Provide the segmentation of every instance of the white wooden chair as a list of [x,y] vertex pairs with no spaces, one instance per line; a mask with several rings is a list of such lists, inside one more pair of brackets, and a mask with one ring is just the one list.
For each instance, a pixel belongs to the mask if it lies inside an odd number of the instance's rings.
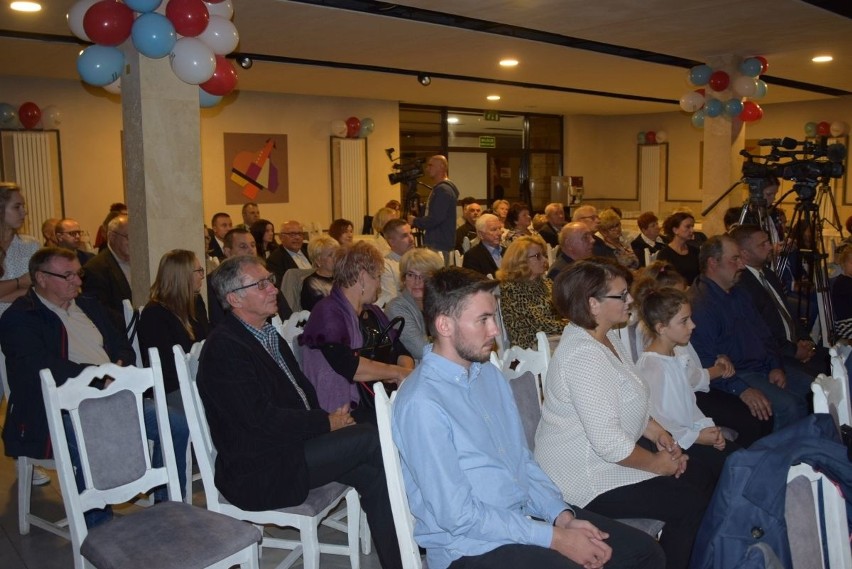
[[509,336],[504,321],[502,314],[501,303],[499,296],[497,298],[497,309],[495,315],[495,320],[498,327],[498,335],[494,338],[497,346],[497,354],[502,359],[505,352],[511,345]]
[[[215,484],[215,461],[217,452],[213,443],[205,413],[196,382],[197,358],[189,358],[180,346],[176,345],[173,350],[181,394],[190,430],[190,437],[202,477],[208,509],[231,517],[258,525],[271,525],[296,528],[300,533],[300,541],[264,536],[260,547],[291,550],[278,567],[282,569],[290,568],[301,556],[305,569],[320,569],[320,553],[349,556],[352,569],[360,569],[359,534],[361,523],[361,509],[358,494],[353,488],[334,482],[312,490],[303,504],[295,507],[264,511],[247,511],[230,504],[219,492]],[[321,522],[336,529],[341,529],[340,521],[322,522],[345,497],[346,506],[348,545],[338,545],[319,543],[317,532]]]
[[128,338],[134,351],[136,359],[135,364],[141,366],[142,362],[141,354],[137,330],[139,317],[140,317],[144,306],[140,306],[137,311],[134,309],[130,300],[124,299],[122,302],[124,318],[126,329],[125,331]]
[[[52,522],[31,513],[33,468],[37,466],[51,470],[56,470],[55,459],[38,459],[21,456],[16,459],[16,474],[18,482],[18,518],[19,534],[24,535],[29,534],[31,525],[70,540],[70,536],[67,519]],[[8,405],[10,390],[6,367],[5,356],[0,348],[0,375]]]
[[819,374],[810,386],[813,393],[813,405],[815,413],[826,413],[831,415],[834,420],[835,424],[839,429],[841,425],[850,425],[850,419],[847,390],[844,390],[844,386],[849,386],[844,381],[832,376],[828,376],[824,374]]
[[841,424],[846,425],[852,425],[852,399],[850,399],[850,382],[846,366],[846,362],[852,352],[852,346],[842,344],[838,344],[830,348],[831,375],[837,380],[836,385],[836,390],[832,395],[838,408],[838,417],[834,418]]
[[[793,565],[793,569],[819,568],[844,569],[852,569],[852,551],[850,547],[845,500],[833,482],[807,464],[798,464],[790,467],[788,474],[785,508],[785,515]],[[827,545],[828,559],[823,558],[823,542]]]
[[[64,504],[69,517],[75,567],[169,568],[214,567],[223,569],[236,565],[257,569],[260,532],[252,526],[182,503],[159,358],[155,349],[150,354],[152,368],[121,367],[114,364],[90,367],[58,388],[49,368],[40,373],[51,438],[55,452]],[[121,516],[89,533],[84,519],[84,511],[125,502],[160,485],[167,485],[170,500],[134,514]],[[152,468],[144,419],[143,394],[153,388],[164,467]],[[63,415],[68,414],[69,428],[77,441],[84,488],[78,492]],[[104,389],[90,387],[91,380],[108,376],[114,380]]]
[[414,519],[410,511],[404,483],[398,450],[392,438],[391,415],[391,403],[398,393],[393,391],[390,400],[384,389],[377,389],[375,397],[376,414],[383,460],[392,512],[402,560],[403,569],[420,569],[423,565],[420,555],[418,546],[414,539]]
[[302,353],[297,341],[298,336],[302,334],[305,325],[310,315],[310,311],[304,309],[303,311],[295,312],[285,322],[277,315],[273,317],[272,322],[280,336],[287,342],[298,363],[302,366]]
[[[516,346],[512,346],[503,353],[501,368],[506,379],[510,381],[523,375],[528,372],[532,373],[536,378],[535,384],[540,403],[542,399],[542,386],[547,373],[550,360],[549,347],[546,336],[543,332],[537,332],[538,349],[527,349]],[[543,341],[540,336],[544,337]]]

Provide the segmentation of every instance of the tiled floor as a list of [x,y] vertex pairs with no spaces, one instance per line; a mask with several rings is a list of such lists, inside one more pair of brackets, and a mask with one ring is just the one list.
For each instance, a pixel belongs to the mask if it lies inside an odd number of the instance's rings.
[[[37,528],[32,528],[29,534],[24,536],[19,534],[17,520],[17,486],[14,460],[4,456],[0,449],[0,569],[67,569],[73,567],[70,542]],[[47,519],[58,519],[65,516],[56,473],[49,471],[52,479],[51,483],[45,486],[33,488],[33,512]],[[350,568],[348,557],[322,554],[320,562],[321,569]],[[265,569],[275,568],[287,552],[266,549],[263,553],[260,566]],[[320,540],[343,544],[347,540],[342,533],[323,527],[320,531]],[[378,559],[374,550],[369,556],[361,555],[361,568],[366,569],[380,569]],[[274,528],[268,532],[277,537],[297,539],[297,533],[292,530],[282,530]],[[199,480],[196,484],[192,503],[204,505],[203,488]],[[5,404],[0,409],[0,423],[5,415]],[[127,506],[120,511],[129,513],[136,506]],[[294,567],[303,567],[300,559]]]

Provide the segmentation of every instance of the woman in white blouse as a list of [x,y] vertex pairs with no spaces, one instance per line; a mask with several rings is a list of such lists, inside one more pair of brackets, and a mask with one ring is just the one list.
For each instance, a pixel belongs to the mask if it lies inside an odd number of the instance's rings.
[[14,300],[25,293],[31,284],[28,268],[30,258],[39,248],[39,242],[33,237],[17,233],[24,224],[27,213],[24,200],[19,186],[9,182],[0,182],[0,315],[4,312]]
[[637,373],[613,328],[626,323],[632,298],[628,289],[629,272],[613,260],[597,259],[576,262],[560,274],[554,284],[554,301],[559,312],[571,322],[565,329],[548,370],[541,421],[536,434],[535,457],[560,489],[567,502],[613,518],[651,518],[666,522],[660,541],[666,555],[668,569],[687,568],[694,539],[714,486],[711,474],[704,469],[688,466],[688,459],[669,433],[650,417],[649,386]]

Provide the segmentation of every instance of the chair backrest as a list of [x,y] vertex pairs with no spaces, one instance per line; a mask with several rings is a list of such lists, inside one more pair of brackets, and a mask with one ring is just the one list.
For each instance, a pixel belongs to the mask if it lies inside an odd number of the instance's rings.
[[[852,569],[852,552],[850,548],[845,499],[833,482],[807,464],[798,464],[790,467],[788,474],[785,508],[785,515],[794,569],[827,568]],[[828,559],[823,558],[823,542],[827,545]]]
[[0,348],[0,380],[2,383],[1,387],[3,391],[0,394],[0,401],[5,394],[7,405],[9,400],[10,394],[10,390],[6,367],[5,356]]
[[190,349],[190,354],[186,354],[180,345],[173,346],[173,352],[181,396],[190,433],[190,438],[203,483],[207,509],[221,513],[220,496],[215,484],[215,473],[214,466],[217,452],[213,443],[200,394],[197,385],[198,358],[200,354],[201,344],[197,343]]
[[287,270],[284,274],[280,287],[281,292],[287,301],[288,304],[294,312],[301,310],[301,293],[303,282],[308,276],[317,270],[314,268],[304,269],[295,268]]
[[[502,371],[507,380],[513,380],[529,372],[536,378],[535,384],[538,392],[539,400],[541,402],[542,384],[546,376],[550,360],[549,345],[545,334],[538,332],[537,338],[540,350],[522,348],[518,346],[513,346],[505,351],[502,358]],[[539,338],[538,334],[542,334],[544,339]]]
[[[548,367],[552,357],[552,351],[550,339],[546,333],[542,331],[538,331],[536,334],[538,353],[543,355]],[[543,395],[547,374],[547,368],[540,375],[540,386],[542,394],[542,401],[543,399]]]
[[[414,527],[414,520],[409,508],[398,450],[392,438],[391,421],[391,402],[384,389],[377,389],[375,396],[376,414],[385,473],[393,517],[402,560],[402,566],[406,569],[420,569],[422,565],[418,547],[413,537]],[[397,391],[393,391],[392,398],[396,397]]]
[[846,383],[832,376],[828,376],[824,374],[819,374],[811,384],[811,389],[813,393],[813,405],[815,413],[826,413],[831,415],[834,420],[835,424],[839,429],[841,425],[850,425],[850,419],[848,407],[843,388]]
[[509,381],[518,409],[527,443],[531,453],[535,448],[535,435],[541,416],[541,402],[538,379],[532,372],[528,371]]
[[501,303],[499,296],[497,297],[497,309],[495,314],[495,318],[498,329],[498,334],[495,339],[497,346],[497,350],[498,356],[502,358],[507,348],[511,345],[509,335],[504,322],[502,314]]
[[837,381],[837,390],[834,396],[837,398],[838,416],[839,424],[852,425],[852,400],[850,397],[850,385],[848,372],[846,366],[846,362],[852,352],[852,346],[846,345],[838,344],[830,348],[831,362],[831,369],[832,375]]
[[127,337],[135,353],[136,360],[135,365],[142,365],[142,360],[137,330],[139,319],[144,306],[141,306],[138,310],[134,310],[131,301],[127,299],[123,299],[122,303]]
[[[88,533],[83,514],[87,510],[125,502],[157,486],[167,485],[170,499],[179,501],[181,496],[158,351],[153,349],[149,351],[151,368],[122,367],[112,364],[88,367],[79,375],[58,386],[50,370],[44,368],[40,373],[49,429],[59,475],[62,494],[69,521],[73,548],[76,553]],[[165,467],[152,468],[144,419],[143,394],[152,387]],[[69,450],[63,411],[67,413],[67,421],[77,443],[85,490],[78,492]],[[103,389],[88,386],[94,379],[108,377],[113,379],[112,383]]]

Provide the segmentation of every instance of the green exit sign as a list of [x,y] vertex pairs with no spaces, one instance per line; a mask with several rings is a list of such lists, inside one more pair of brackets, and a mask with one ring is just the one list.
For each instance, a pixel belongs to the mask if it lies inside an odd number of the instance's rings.
[[492,136],[479,136],[479,148],[496,148],[496,137]]
[[498,111],[485,111],[484,114],[484,120],[489,121],[500,121],[500,115]]

